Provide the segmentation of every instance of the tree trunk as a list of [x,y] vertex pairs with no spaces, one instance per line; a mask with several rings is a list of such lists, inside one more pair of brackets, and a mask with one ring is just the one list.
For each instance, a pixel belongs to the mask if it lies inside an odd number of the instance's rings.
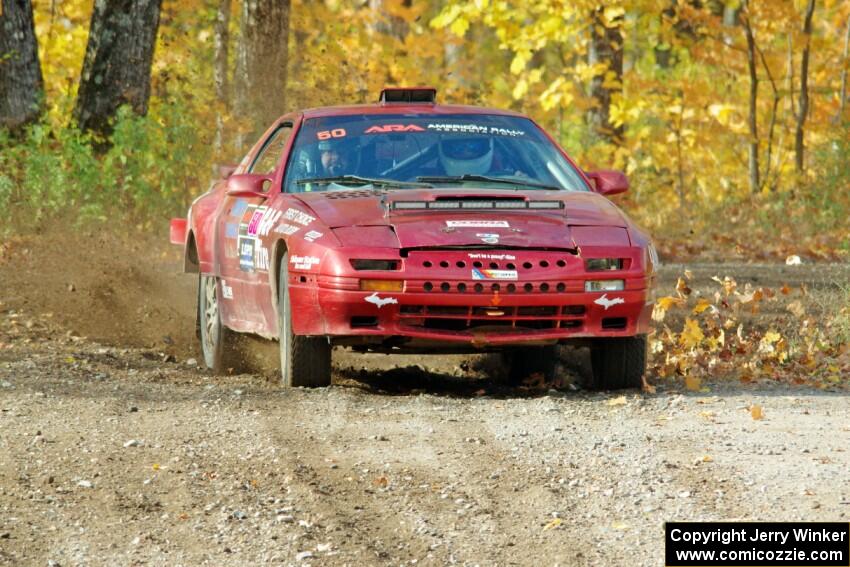
[[800,91],[795,133],[795,165],[798,173],[804,173],[804,154],[805,150],[804,141],[804,129],[805,123],[808,113],[809,102],[808,89],[808,75],[812,21],[815,5],[815,0],[808,0],[807,7],[804,20],[803,31],[805,41],[801,59]]
[[[781,95],[766,58],[762,50],[758,48],[758,54],[764,69],[770,83],[773,95],[773,100],[767,137],[767,145],[765,161],[765,171],[761,181],[762,185],[759,189],[760,191],[770,180],[772,161],[772,154],[775,128],[777,120],[778,110],[781,99]],[[776,187],[772,185],[768,187],[772,190]]]
[[795,99],[795,79],[794,64],[793,41],[792,34],[788,34],[787,41],[787,83],[786,83],[788,94],[788,111],[792,116],[796,116]]
[[844,116],[844,112],[847,100],[848,65],[848,55],[850,55],[850,17],[848,17],[845,33],[843,51],[841,80],[839,109],[838,120],[842,120]]
[[[600,62],[608,64],[605,72],[593,78],[591,84],[591,95],[595,101],[595,106],[590,110],[589,117],[590,123],[599,137],[617,145],[622,145],[624,131],[623,126],[612,126],[610,119],[610,109],[614,93],[622,93],[623,59],[623,37],[621,32],[620,19],[615,22],[608,22],[612,27],[606,27],[603,17],[603,12],[600,7],[593,14],[589,54],[589,61],[591,65]],[[606,80],[606,75],[614,75]]]
[[750,83],[749,94],[749,107],[748,114],[749,136],[748,153],[749,185],[751,193],[755,194],[760,190],[759,141],[757,115],[758,81],[756,62],[756,46],[751,24],[749,10],[744,20],[744,28],[747,45],[747,60]]
[[146,115],[150,93],[151,68],[160,16],[161,0],[96,0],[90,26],[89,36],[74,115],[80,128],[107,136],[112,131],[112,121],[119,107],[127,104],[139,115]]
[[257,135],[286,111],[286,99],[288,52],[289,22],[291,0],[243,0],[242,7],[240,29],[241,36],[237,52],[237,74],[234,84],[236,92],[236,110],[247,121],[251,136]]
[[231,0],[219,0],[214,29],[214,82],[216,97],[221,111],[216,114],[216,131],[214,145],[216,153],[220,153],[223,147],[224,123],[222,112],[229,110],[230,102],[230,89],[228,69],[229,49],[229,29],[231,6]]
[[0,126],[14,130],[36,119],[40,113],[43,85],[42,73],[38,56],[38,46],[34,28],[33,12],[31,0],[2,0],[2,10],[0,10]]

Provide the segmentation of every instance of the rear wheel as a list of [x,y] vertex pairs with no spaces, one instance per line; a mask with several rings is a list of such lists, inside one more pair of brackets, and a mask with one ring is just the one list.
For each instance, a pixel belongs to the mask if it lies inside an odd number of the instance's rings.
[[280,351],[281,383],[282,387],[324,387],[331,385],[331,347],[326,337],[311,337],[295,335],[292,331],[292,317],[288,281],[288,253],[282,257],[278,283],[278,322]]
[[239,358],[234,346],[234,333],[222,324],[219,299],[220,299],[218,277],[201,275],[199,279],[198,308],[199,335],[203,357],[206,366],[215,373],[222,374],[230,370],[238,371],[239,363]]
[[592,389],[603,390],[612,390],[628,388],[638,388],[642,386],[642,379],[646,369],[647,355],[647,340],[645,334],[633,337],[617,338],[599,338],[592,341],[591,347],[592,381],[589,385]]
[[546,346],[544,347],[524,347],[507,351],[505,357],[508,363],[508,379],[511,384],[517,385],[537,374],[541,376],[546,382],[551,381],[554,377],[556,364],[558,359],[557,346]]

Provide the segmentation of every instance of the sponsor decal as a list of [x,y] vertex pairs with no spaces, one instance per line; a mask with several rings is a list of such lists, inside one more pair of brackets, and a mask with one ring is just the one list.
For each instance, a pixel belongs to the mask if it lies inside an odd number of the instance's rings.
[[422,132],[427,131],[423,128],[413,124],[406,125],[402,124],[388,124],[386,125],[375,125],[365,130],[364,134],[401,132]]
[[254,272],[254,257],[256,240],[252,238],[239,237],[238,242],[239,260],[240,270],[247,272]]
[[268,271],[269,267],[269,253],[267,247],[261,246],[257,243],[255,246],[255,265],[257,270],[264,271]]
[[476,233],[476,237],[480,238],[484,243],[491,244],[498,244],[499,240],[499,234],[493,233]]
[[456,124],[449,123],[445,124],[428,124],[427,128],[429,131],[457,133],[495,135],[511,137],[520,137],[525,135],[525,131],[473,124]]
[[304,240],[308,241],[309,242],[313,242],[317,239],[324,235],[323,234],[323,233],[317,231],[311,230],[304,235]]
[[463,228],[509,228],[509,222],[501,220],[449,220],[445,222],[448,227]]
[[225,280],[221,280],[222,294],[223,299],[233,299],[233,290],[231,286],[228,286]]
[[256,205],[248,205],[244,210],[241,221],[239,224],[238,236],[242,237],[251,236],[248,231],[249,230],[250,222],[253,218],[257,207]]
[[509,254],[500,254],[478,253],[469,253],[468,256],[470,259],[495,260],[500,260],[502,261],[507,260],[511,261],[516,260],[516,256]]
[[346,136],[347,134],[346,130],[341,128],[336,129],[317,132],[317,138],[320,140],[328,140],[332,138],[341,138]]
[[242,217],[248,206],[248,202],[242,199],[238,199],[234,204],[231,210],[231,216],[236,217]]
[[376,305],[379,309],[385,305],[392,304],[397,304],[398,302],[396,298],[390,297],[382,298],[378,295],[376,291],[374,293],[366,297],[365,301]]
[[259,236],[267,236],[273,227],[279,220],[283,213],[277,210],[273,210],[269,211],[266,211],[259,223],[256,229]]
[[611,298],[613,299],[607,298],[607,294],[604,294],[592,302],[598,305],[603,306],[606,311],[613,305],[622,304],[626,303],[622,297]]
[[286,223],[280,223],[273,232],[286,235],[291,235],[297,232],[301,227],[293,225]]
[[234,238],[234,239],[238,237],[238,233],[239,227],[238,223],[225,223],[225,237],[228,238]]
[[285,220],[294,222],[303,226],[307,226],[315,220],[316,218],[297,209],[290,208],[282,215]]
[[294,269],[299,270],[311,270],[314,265],[318,265],[320,263],[320,259],[316,257],[308,256],[292,256],[290,259],[290,263],[293,264]]
[[479,280],[493,279],[502,280],[518,280],[518,274],[517,270],[503,270],[481,269],[474,268],[471,272],[472,280]]
[[257,236],[257,230],[266,212],[267,208],[266,206],[261,206],[254,209],[253,213],[248,222],[247,227],[247,235],[252,236]]

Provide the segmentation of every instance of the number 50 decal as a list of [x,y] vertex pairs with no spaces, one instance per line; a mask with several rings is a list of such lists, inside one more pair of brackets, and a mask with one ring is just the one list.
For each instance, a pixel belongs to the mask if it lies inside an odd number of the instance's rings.
[[327,140],[333,138],[338,138],[345,137],[347,134],[345,129],[340,128],[332,130],[326,131],[321,131],[317,133],[317,138],[320,140]]

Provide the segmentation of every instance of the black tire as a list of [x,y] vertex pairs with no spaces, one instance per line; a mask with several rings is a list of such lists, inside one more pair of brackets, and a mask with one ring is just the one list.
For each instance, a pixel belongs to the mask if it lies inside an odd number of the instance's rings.
[[326,337],[312,337],[295,335],[292,331],[290,302],[288,284],[288,253],[281,260],[278,283],[278,322],[280,353],[281,383],[282,387],[325,387],[331,385],[331,347]]
[[647,340],[645,334],[633,337],[619,338],[601,338],[593,340],[591,346],[592,380],[588,387],[597,390],[615,390],[629,388],[640,388],[646,368],[647,358]]
[[545,381],[553,380],[558,359],[558,351],[556,346],[546,346],[544,347],[523,347],[510,350],[505,353],[505,357],[508,364],[508,383],[512,385],[518,385],[535,374],[541,374]]
[[198,314],[199,336],[202,354],[206,367],[216,374],[225,374],[229,372],[239,373],[241,365],[239,354],[234,345],[235,334],[221,323],[219,299],[220,281],[214,276],[200,275],[198,290]]

